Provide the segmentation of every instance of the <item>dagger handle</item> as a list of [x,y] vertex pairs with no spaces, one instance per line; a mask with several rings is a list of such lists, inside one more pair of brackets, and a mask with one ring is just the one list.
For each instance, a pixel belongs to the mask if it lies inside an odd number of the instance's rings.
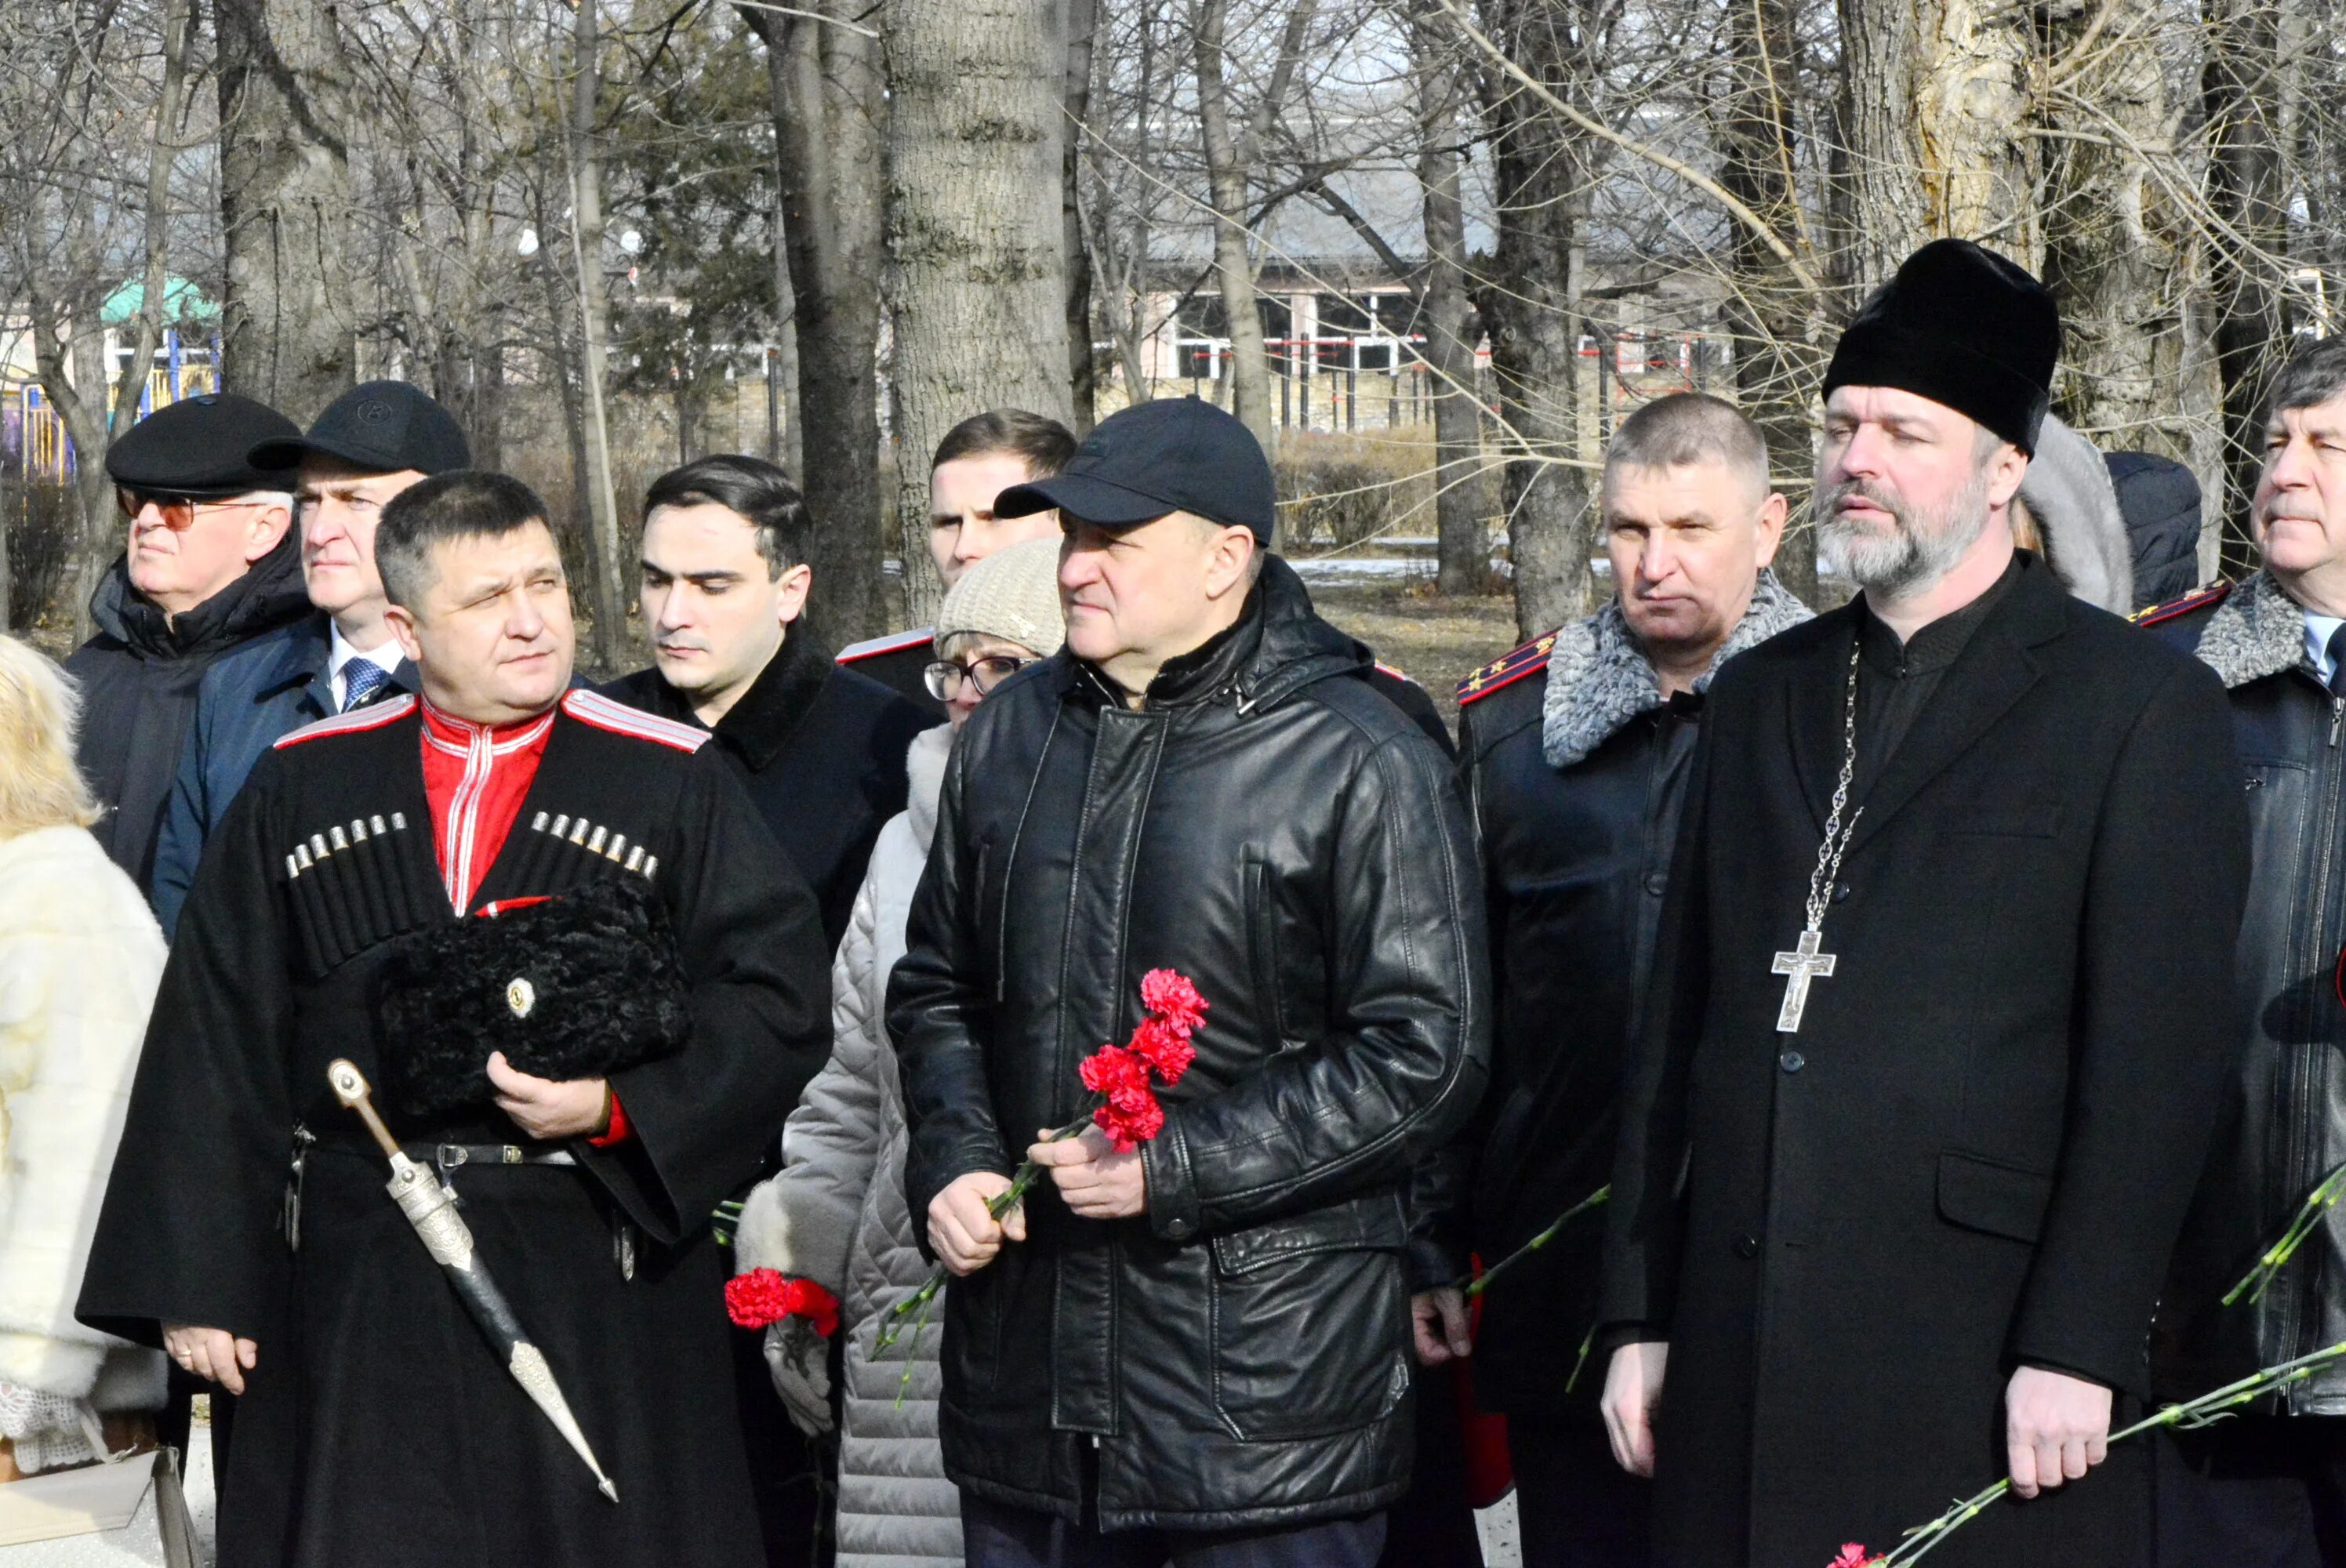
[[401,1154],[400,1144],[391,1134],[372,1104],[370,1084],[355,1064],[348,1060],[338,1058],[330,1064],[328,1073],[330,1084],[341,1103],[359,1115],[386,1156],[396,1157]]

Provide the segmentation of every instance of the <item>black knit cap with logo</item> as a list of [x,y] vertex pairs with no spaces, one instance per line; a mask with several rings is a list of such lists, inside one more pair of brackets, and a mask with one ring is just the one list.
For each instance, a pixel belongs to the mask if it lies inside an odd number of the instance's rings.
[[2033,456],[2049,403],[2051,382],[2060,347],[2060,317],[2052,295],[2037,279],[2013,261],[1970,240],[1940,239],[1920,248],[1869,298],[1841,339],[1822,384],[1825,397],[1842,385],[1889,387],[1914,393],[1963,413]]

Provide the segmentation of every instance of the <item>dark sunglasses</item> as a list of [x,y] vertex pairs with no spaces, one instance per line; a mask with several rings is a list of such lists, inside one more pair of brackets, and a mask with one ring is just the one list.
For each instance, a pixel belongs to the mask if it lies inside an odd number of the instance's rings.
[[117,487],[117,506],[125,517],[135,521],[145,508],[151,505],[156,508],[164,525],[174,532],[183,532],[191,526],[199,509],[249,508],[270,504],[264,502],[218,500],[200,500],[184,496]]
[[937,701],[949,702],[954,699],[964,679],[973,683],[980,697],[988,695],[1002,682],[1035,659],[1006,655],[993,655],[964,662],[944,659],[934,660],[924,667],[924,685]]

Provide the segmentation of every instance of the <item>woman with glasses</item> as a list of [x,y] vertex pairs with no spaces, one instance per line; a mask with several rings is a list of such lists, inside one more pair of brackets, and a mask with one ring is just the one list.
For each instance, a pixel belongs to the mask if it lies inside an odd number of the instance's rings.
[[[972,565],[946,595],[936,623],[937,658],[924,671],[929,691],[948,707],[950,721],[916,738],[909,752],[910,805],[882,830],[832,972],[834,1053],[789,1119],[783,1136],[784,1170],[752,1192],[736,1237],[737,1269],[768,1268],[817,1284],[838,1298],[843,1346],[836,1538],[840,1568],[964,1562],[957,1489],[944,1475],[936,1432],[942,1301],[933,1305],[925,1332],[904,1332],[882,1358],[874,1344],[889,1310],[927,1278],[902,1183],[907,1131],[897,1064],[883,1023],[887,977],[903,951],[906,913],[925,863],[952,738],[982,700],[1021,669],[1059,651],[1065,636],[1056,580],[1059,542],[1049,537],[1013,545]],[[797,1317],[769,1329],[766,1356],[791,1418],[811,1435],[831,1429],[834,1417],[826,1349]]]

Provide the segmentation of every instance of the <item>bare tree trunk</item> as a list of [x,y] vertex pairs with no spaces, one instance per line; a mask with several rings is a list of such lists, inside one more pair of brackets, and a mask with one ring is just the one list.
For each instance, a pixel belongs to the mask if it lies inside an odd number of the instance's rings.
[[602,258],[604,225],[601,199],[602,152],[598,123],[600,91],[598,0],[577,0],[574,32],[573,97],[570,137],[574,242],[581,321],[580,357],[587,458],[590,575],[595,612],[594,660],[606,677],[620,673],[628,650],[622,564],[605,396],[607,382],[607,292]]
[[1841,240],[1851,249],[1841,270],[1860,293],[1886,280],[1911,251],[1933,238],[1953,235],[1983,240],[2033,270],[2040,264],[2041,239],[2035,230],[2035,199],[2023,137],[2030,106],[2023,88],[2029,48],[2025,10],[1989,0],[1839,0],[1842,50],[1841,122],[1847,140],[1842,207],[1848,220]]
[[104,463],[110,446],[136,423],[149,369],[165,329],[168,277],[169,180],[181,117],[190,9],[187,0],[168,0],[162,17],[163,73],[154,108],[144,198],[140,308],[118,377],[109,379],[100,308],[108,290],[105,256],[87,205],[70,201],[56,225],[76,298],[36,285],[26,291],[36,363],[44,389],[73,446],[77,530],[68,559],[65,590],[76,646],[92,634],[88,602],[109,562],[121,550],[125,533]]
[[[1494,83],[1487,107],[1498,233],[1488,287],[1481,294],[1507,455],[1503,483],[1519,633],[1527,640],[1590,612],[1597,596],[1590,564],[1595,540],[1586,473],[1577,467],[1575,411],[1578,323],[1569,273],[1582,136],[1578,128],[1509,83]],[[1579,95],[1569,68],[1576,52],[1568,32],[1578,19],[1535,0],[1483,0],[1486,28],[1529,71],[1567,101]]]
[[[2147,44],[2161,22],[2156,0],[2071,1],[2047,25],[2051,72],[2068,88],[2047,106],[2051,127],[2073,133],[2046,142],[2045,195],[2045,280],[2058,300],[2066,336],[2055,399],[2069,421],[2106,448],[2147,447],[2180,459],[2189,454],[2189,422],[2175,390],[2186,374],[2183,281],[2195,249],[2194,230],[2152,168],[2153,159],[2173,168],[2172,109],[2158,51]],[[2113,125],[2139,150],[2123,152],[2108,143]]]
[[802,624],[815,638],[835,646],[878,633],[889,620],[882,556],[876,364],[884,227],[885,99],[879,42],[866,28],[845,20],[864,8],[852,0],[821,0],[804,7],[836,20],[745,8],[742,17],[766,42],[785,215],[783,230],[797,358],[799,472],[815,526],[808,550],[816,585]]
[[926,566],[930,520],[927,458],[950,426],[984,408],[1010,404],[1064,420],[1069,418],[1066,270],[1062,253],[1062,98],[1066,51],[1056,6],[1015,0],[894,0],[885,14],[890,93],[889,246],[894,267],[892,400],[901,544],[908,613],[915,621],[931,618],[943,588]]
[[2248,528],[2248,513],[2261,461],[2261,423],[2267,382],[2282,338],[2280,302],[2272,274],[2286,240],[2279,116],[2281,72],[2279,11],[2262,0],[2209,0],[2201,93],[2209,151],[2208,180],[2210,203],[2233,237],[2214,247],[2215,340],[2221,386],[2227,494],[2215,510],[2222,521],[2221,568],[2234,575],[2254,568],[2256,554]]
[[[1820,305],[1778,253],[1745,224],[1732,229],[1733,273],[1723,312],[1734,343],[1739,402],[1766,438],[1771,480],[1795,498],[1795,519],[1776,555],[1775,569],[1790,591],[1812,603],[1816,596],[1815,535],[1805,506],[1799,504],[1813,464],[1809,408],[1824,367],[1810,336],[1809,323]],[[1790,101],[1795,20],[1788,0],[1730,0],[1729,48],[1733,91],[1718,127],[1723,156],[1720,182],[1797,252],[1813,260],[1798,205]]]
[[1195,24],[1195,56],[1201,143],[1208,176],[1209,201],[1216,216],[1215,264],[1231,345],[1229,380],[1231,412],[1254,433],[1267,454],[1274,453],[1276,430],[1266,344],[1257,301],[1253,262],[1249,251],[1249,180],[1255,156],[1290,87],[1316,10],[1315,0],[1293,0],[1269,84],[1253,114],[1243,123],[1233,122],[1227,76],[1226,42],[1229,0],[1200,0]]
[[353,204],[345,129],[350,79],[328,0],[216,0],[220,118],[220,195],[226,241],[226,292],[221,330],[225,384],[306,423],[353,382],[356,320],[346,218]]
[[1071,418],[1077,435],[1087,435],[1096,419],[1096,362],[1094,351],[1094,263],[1082,211],[1083,127],[1087,126],[1099,9],[1098,0],[1067,0],[1066,66],[1063,91],[1062,245],[1066,274],[1066,306]]
[[1437,590],[1446,596],[1483,592],[1491,576],[1480,446],[1480,416],[1474,395],[1477,362],[1473,304],[1465,280],[1466,243],[1461,188],[1460,71],[1449,53],[1449,34],[1423,12],[1413,18],[1413,44],[1417,54],[1420,134],[1418,166],[1427,258],[1419,315],[1425,341],[1424,356],[1431,380],[1436,449]]

